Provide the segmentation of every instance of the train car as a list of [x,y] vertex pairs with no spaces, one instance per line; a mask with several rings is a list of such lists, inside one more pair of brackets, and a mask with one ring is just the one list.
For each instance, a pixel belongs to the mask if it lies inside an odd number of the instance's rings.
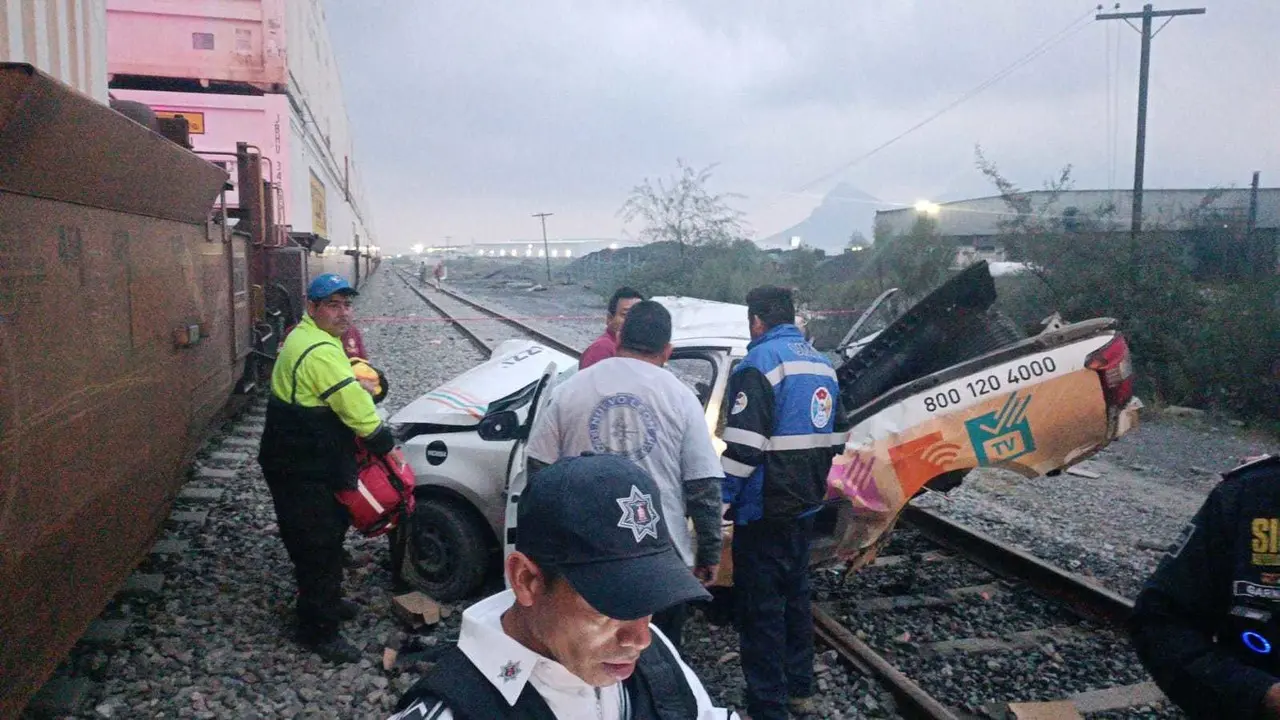
[[[364,278],[376,268],[377,258],[341,254],[320,259],[304,239],[294,237],[274,218],[272,198],[278,195],[261,156],[245,141],[234,143],[235,176],[185,147],[185,126],[161,125],[147,107],[118,101],[108,108],[27,64],[0,63],[0,608],[0,717],[15,717],[145,555],[162,528],[191,458],[231,398],[254,388],[267,372],[281,333],[301,313],[304,284],[320,267]],[[234,206],[224,200],[232,188],[240,191]]]

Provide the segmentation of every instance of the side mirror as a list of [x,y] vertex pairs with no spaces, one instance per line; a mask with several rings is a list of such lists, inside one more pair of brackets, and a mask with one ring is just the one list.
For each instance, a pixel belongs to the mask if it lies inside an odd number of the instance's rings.
[[498,441],[519,439],[522,428],[516,412],[511,410],[505,410],[487,415],[481,420],[477,427],[477,434],[483,441]]

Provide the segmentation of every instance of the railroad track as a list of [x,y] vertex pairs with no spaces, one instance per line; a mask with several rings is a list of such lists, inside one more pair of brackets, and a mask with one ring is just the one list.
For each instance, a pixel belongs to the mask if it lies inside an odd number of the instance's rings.
[[418,286],[415,277],[397,269],[396,273],[409,289],[456,328],[474,345],[483,352],[491,354],[495,346],[507,337],[500,337],[495,331],[504,326],[512,328],[552,348],[573,356],[581,355],[582,350],[501,311],[449,289],[429,286],[425,289]]
[[[863,674],[876,678],[895,695],[904,717],[944,720],[1016,717],[1015,712],[1050,711],[1049,702],[1082,714],[1106,713],[1109,718],[1159,705],[1165,700],[1134,660],[1116,663],[1128,668],[1105,678],[1106,672],[1072,675],[1070,665],[1077,655],[1102,652],[1109,658],[1130,651],[1120,626],[1133,608],[1131,601],[1090,581],[930,511],[908,505],[884,555],[846,584],[828,571],[831,583],[815,583],[814,623],[817,637]],[[501,339],[493,330],[504,325],[568,354],[579,355],[581,350],[492,307],[448,289],[430,287],[425,293],[408,273],[397,273],[410,289],[486,353]],[[1055,683],[1062,692],[1025,682],[1026,672],[1010,667],[1030,657],[1040,664],[1031,675],[1067,675]],[[974,695],[959,701],[956,689],[983,684],[999,688],[1001,672],[1008,674],[1007,691],[995,697]],[[1112,667],[1097,657],[1081,657],[1082,663]],[[910,627],[923,621],[926,631],[913,635]],[[970,667],[957,675],[953,665]],[[966,615],[986,616],[978,623]]]
[[[860,570],[851,583],[816,583],[814,616],[817,635],[860,671],[874,675],[893,692],[905,717],[945,720],[980,718],[1049,717],[1049,709],[1115,717],[1147,717],[1165,700],[1133,656],[1121,625],[1133,606],[1128,599],[983,534],[924,509],[909,505],[883,554],[874,564]],[[1176,716],[1167,708],[1161,716]]]

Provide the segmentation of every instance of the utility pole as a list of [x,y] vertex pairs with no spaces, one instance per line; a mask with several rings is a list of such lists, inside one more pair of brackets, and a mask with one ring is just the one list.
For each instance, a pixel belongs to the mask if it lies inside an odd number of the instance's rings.
[[1154,18],[1161,17],[1169,18],[1161,29],[1176,16],[1205,14],[1206,10],[1202,8],[1154,11],[1152,4],[1147,3],[1142,12],[1097,14],[1095,20],[1119,20],[1142,19],[1141,47],[1138,100],[1137,131],[1132,209],[1131,232],[1135,242],[1142,229],[1142,214],[1146,128],[1150,53],[1151,41],[1155,35],[1152,31],[1152,22]]
[[546,227],[546,217],[553,215],[553,213],[542,212],[533,214],[532,217],[536,217],[540,218],[541,222],[544,245],[544,256],[546,261],[547,279],[547,285],[549,289],[552,282],[550,263],[550,256],[547,238]]

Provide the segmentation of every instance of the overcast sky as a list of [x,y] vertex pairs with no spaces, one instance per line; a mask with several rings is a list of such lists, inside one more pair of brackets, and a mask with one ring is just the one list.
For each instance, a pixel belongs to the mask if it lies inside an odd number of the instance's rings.
[[[624,230],[615,213],[636,182],[673,173],[677,156],[698,166],[719,162],[711,189],[735,192],[757,238],[770,235],[805,217],[836,181],[846,180],[883,201],[901,203],[992,194],[972,162],[976,143],[1021,185],[1036,187],[1068,162],[1074,165],[1078,188],[1131,187],[1140,35],[1120,21],[1090,21],[1096,4],[1071,0],[595,0],[496,1],[492,0],[324,0],[379,243],[393,251],[416,242],[494,241],[538,236],[534,212],[548,211],[551,237],[618,237]],[[1248,186],[1252,170],[1261,170],[1264,185],[1280,186],[1280,0],[1203,0],[1186,4],[1157,3],[1157,9],[1204,6],[1207,15],[1176,18],[1153,42],[1146,187]],[[1056,35],[1060,41],[989,88],[878,153],[833,175],[845,165],[935,113]],[[1130,0],[1120,10],[1139,11],[1142,3]]]

